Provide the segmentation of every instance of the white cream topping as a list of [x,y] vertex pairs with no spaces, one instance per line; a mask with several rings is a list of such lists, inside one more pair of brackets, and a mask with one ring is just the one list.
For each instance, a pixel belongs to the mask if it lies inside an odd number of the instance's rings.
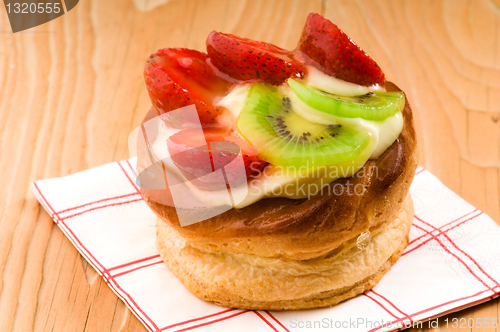
[[233,205],[226,189],[210,191],[201,190],[185,179],[184,175],[178,170],[169,157],[166,141],[173,131],[160,131],[151,146],[151,151],[154,157],[163,162],[167,168],[179,178],[184,186],[201,202],[207,206],[217,206],[228,205],[237,208],[242,208],[267,197],[307,198],[315,194],[322,188],[338,178],[353,176],[368,160],[373,149],[375,140],[371,141],[370,146],[364,150],[358,158],[333,165],[311,169],[304,168],[286,169],[273,165],[268,166],[262,174],[248,183],[244,183],[236,188],[230,188],[234,204]]
[[316,68],[311,66],[307,66],[308,73],[304,79],[304,81],[307,85],[311,86],[328,93],[341,96],[357,96],[366,94],[369,92],[385,91],[386,90],[379,85],[365,86],[349,82],[344,81],[328,75],[324,73]]
[[[309,169],[301,168],[287,170],[275,165],[268,166],[261,176],[235,188],[231,188],[232,200],[226,189],[213,191],[201,190],[188,181],[182,183],[202,203],[212,207],[227,205],[237,208],[242,208],[267,197],[307,198],[316,193],[323,187],[337,179],[352,176],[365,164],[367,160],[379,157],[395,140],[399,135],[403,126],[403,118],[400,112],[382,121],[370,121],[359,118],[318,117],[312,112],[307,111],[308,106],[292,93],[287,85],[283,85],[280,90],[290,97],[294,111],[309,121],[324,124],[332,124],[336,123],[358,129],[369,134],[370,142],[358,158],[334,165]],[[327,92],[349,96],[365,94],[371,91],[384,91],[380,86],[365,87],[339,80],[322,73],[315,68],[309,67],[309,74],[305,79],[308,84]],[[228,95],[220,100],[216,105],[224,108],[229,112],[225,116],[224,122],[230,121],[230,117],[236,120],[243,107],[252,84],[237,84]],[[170,160],[166,146],[166,141],[173,131],[161,127],[158,131],[158,135],[151,146],[152,154],[181,179],[186,180]]]

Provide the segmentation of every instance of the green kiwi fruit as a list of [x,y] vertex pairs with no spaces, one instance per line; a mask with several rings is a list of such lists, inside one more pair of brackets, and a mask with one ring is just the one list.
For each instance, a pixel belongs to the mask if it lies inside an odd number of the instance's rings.
[[371,92],[365,95],[350,97],[340,96],[329,94],[308,86],[293,79],[289,79],[288,83],[292,91],[300,100],[313,109],[323,113],[338,117],[349,118],[362,118],[368,120],[381,121],[395,114],[403,109],[405,104],[404,94],[401,92]]
[[275,86],[264,84],[253,84],[236,124],[238,133],[259,151],[259,157],[275,165],[303,167],[326,166],[357,158],[369,143],[369,135],[337,124],[328,125],[313,123],[299,116],[292,108],[289,98],[279,93]]

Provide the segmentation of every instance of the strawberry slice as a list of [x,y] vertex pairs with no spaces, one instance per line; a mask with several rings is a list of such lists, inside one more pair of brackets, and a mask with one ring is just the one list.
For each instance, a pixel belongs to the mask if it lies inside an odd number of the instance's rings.
[[[260,175],[268,163],[258,158],[256,149],[243,140],[226,129],[216,128],[204,128],[203,131],[193,128],[186,128],[168,138],[167,145],[171,158],[174,163],[189,181],[201,189],[208,190],[217,190],[226,188],[226,181],[232,185],[236,185],[257,177]],[[221,178],[220,174],[212,173],[219,169],[223,169],[225,173],[226,179]],[[241,155],[244,165],[236,163],[230,163],[235,159]]]
[[320,15],[312,12],[308,17],[297,48],[297,57],[299,57],[301,52],[314,62],[310,63],[327,74],[349,82],[367,86],[375,84],[383,85],[385,81],[385,77],[381,69],[374,60],[359,47],[341,30],[334,24]]
[[305,70],[304,66],[299,62],[292,58],[292,53],[288,51],[271,44],[238,37],[230,34],[226,34],[213,31],[209,35],[206,42],[207,48],[207,52],[213,65],[222,72],[235,79],[243,81],[264,81],[276,85],[280,84],[290,77],[302,77]]
[[[209,123],[214,122],[216,117],[221,113],[222,109],[213,106],[214,98],[225,95],[231,83],[216,75],[213,70],[207,63],[208,56],[204,53],[194,50],[175,48],[167,48],[158,51],[150,56],[145,66],[144,75],[148,91],[153,105],[159,114],[163,114],[175,109],[194,104],[197,110],[201,123]],[[189,122],[195,119],[181,119],[182,123]]]

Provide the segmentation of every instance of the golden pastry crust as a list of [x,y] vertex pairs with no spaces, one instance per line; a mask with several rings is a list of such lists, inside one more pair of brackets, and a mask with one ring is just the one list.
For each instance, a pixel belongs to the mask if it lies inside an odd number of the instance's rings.
[[413,218],[413,204],[408,194],[395,219],[382,223],[384,227],[376,227],[370,230],[371,236],[365,248],[360,248],[355,243],[348,249],[335,255],[305,261],[282,258],[269,258],[220,250],[200,249],[192,246],[188,240],[183,238],[171,227],[158,218],[157,230],[157,246],[163,259],[172,272],[177,276],[190,291],[202,299],[224,306],[249,309],[284,310],[306,309],[331,306],[366,291],[375,286],[390,267],[397,261],[408,242],[408,234]]
[[[267,198],[241,209],[231,209],[219,215],[192,225],[181,227],[171,200],[169,190],[152,190],[141,188],[141,192],[146,202],[155,213],[194,247],[203,250],[217,250],[233,253],[250,254],[264,257],[297,260],[305,260],[335,255],[349,249],[349,245],[363,232],[369,229],[383,228],[385,223],[393,221],[396,217],[408,192],[417,164],[417,149],[411,109],[407,101],[403,112],[404,122],[403,129],[397,140],[376,160],[369,160],[359,172],[351,178],[337,180],[325,188],[322,192],[308,199],[295,200],[284,198]],[[362,186],[365,190],[362,195],[354,194],[348,190],[349,185],[353,188]],[[387,91],[402,91],[393,84],[387,81],[386,86]],[[342,194],[334,190],[340,186],[344,189]],[[139,153],[138,166],[142,163]],[[150,113],[145,120],[155,115]]]

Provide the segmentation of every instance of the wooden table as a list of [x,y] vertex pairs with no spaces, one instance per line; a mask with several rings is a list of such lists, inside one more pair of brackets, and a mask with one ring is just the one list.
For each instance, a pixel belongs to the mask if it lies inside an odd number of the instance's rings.
[[[148,55],[161,47],[185,47],[204,50],[206,36],[212,30],[228,32],[254,39],[267,41],[289,49],[294,48],[308,12],[319,12],[340,26],[380,64],[388,78],[405,90],[413,107],[422,164],[453,190],[500,223],[500,0],[385,0],[381,1],[243,0],[119,0],[115,1],[81,0],[77,7],[62,17],[33,29],[12,35],[4,8],[0,17],[0,133],[0,182],[2,186],[0,205],[0,331],[142,331],[146,330],[79,254],[40,206],[28,187],[33,180],[66,175],[127,157],[127,136],[140,122],[150,104],[143,82],[142,69]],[[499,318],[498,299],[451,315],[455,318]]]

